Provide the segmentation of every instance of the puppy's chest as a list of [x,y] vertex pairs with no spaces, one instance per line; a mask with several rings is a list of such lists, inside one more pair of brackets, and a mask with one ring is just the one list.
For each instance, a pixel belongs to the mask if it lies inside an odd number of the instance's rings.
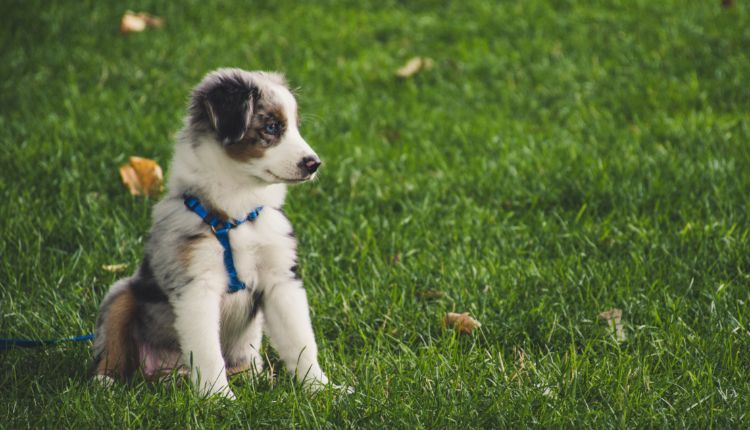
[[286,260],[294,261],[294,245],[288,234],[274,230],[264,229],[262,223],[254,224],[247,223],[237,227],[230,232],[230,239],[234,262],[240,279],[249,285],[255,285],[263,276],[265,271],[272,271],[278,267],[287,264]]

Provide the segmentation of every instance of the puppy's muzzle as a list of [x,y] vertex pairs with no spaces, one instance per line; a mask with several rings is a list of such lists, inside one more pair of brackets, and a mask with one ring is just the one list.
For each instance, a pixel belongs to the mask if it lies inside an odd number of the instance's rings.
[[305,156],[298,164],[298,166],[307,177],[313,174],[317,171],[319,167],[322,163],[320,159],[316,156]]

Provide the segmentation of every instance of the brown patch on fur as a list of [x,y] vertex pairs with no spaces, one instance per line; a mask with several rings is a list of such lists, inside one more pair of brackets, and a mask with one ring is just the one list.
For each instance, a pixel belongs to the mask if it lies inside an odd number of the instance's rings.
[[137,304],[135,297],[130,290],[126,289],[113,299],[107,310],[104,323],[106,337],[104,349],[99,357],[95,373],[99,375],[129,379],[138,367],[139,356],[137,346],[133,334],[133,319]]
[[[261,100],[259,100],[256,106],[256,110],[242,139],[238,142],[224,146],[228,156],[240,162],[246,162],[252,159],[262,158],[267,150],[279,143],[287,127],[287,119],[281,106],[271,101],[263,99],[261,94]],[[274,122],[278,122],[280,126],[280,132],[276,135],[265,132],[265,126]]]
[[[221,209],[215,207],[212,201],[206,196],[210,195],[200,188],[194,188],[187,191],[188,194],[197,197],[206,209],[207,210],[209,219],[212,217],[220,221],[225,221],[230,219],[229,215]],[[209,236],[206,232],[183,236],[185,241],[192,242],[202,239]]]
[[[207,199],[203,200],[200,201],[204,202],[205,207],[208,212],[209,219],[213,217],[221,221],[229,220],[230,218],[228,214],[222,210],[217,208],[213,207],[211,202]],[[196,234],[192,236],[186,236],[186,240],[190,241],[192,239],[197,240]]]
[[248,131],[243,139],[239,142],[226,146],[225,149],[228,156],[238,161],[245,162],[249,161],[251,159],[257,159],[263,157],[267,148],[262,146],[254,133]]
[[210,215],[214,216],[218,219],[223,221],[225,220],[229,220],[230,218],[228,214],[222,210],[218,209],[211,208],[209,211]]
[[[182,240],[180,242],[177,249],[178,257],[179,260],[184,267],[190,267],[192,264],[192,258],[193,250],[197,247],[198,243],[209,236],[206,234],[194,234],[196,235],[187,236]],[[226,214],[221,214],[225,216],[219,219],[225,220],[227,219]],[[217,214],[217,219],[219,216]]]

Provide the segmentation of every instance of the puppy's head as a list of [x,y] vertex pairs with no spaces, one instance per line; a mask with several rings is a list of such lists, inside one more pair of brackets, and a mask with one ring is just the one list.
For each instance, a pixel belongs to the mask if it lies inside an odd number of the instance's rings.
[[238,69],[220,69],[208,74],[193,91],[189,105],[188,126],[194,134],[211,137],[209,144],[215,144],[229,161],[238,165],[242,172],[268,183],[295,183],[312,179],[321,163],[320,159],[301,136],[299,130],[299,119],[296,100],[288,88],[282,76],[274,73],[250,72]]

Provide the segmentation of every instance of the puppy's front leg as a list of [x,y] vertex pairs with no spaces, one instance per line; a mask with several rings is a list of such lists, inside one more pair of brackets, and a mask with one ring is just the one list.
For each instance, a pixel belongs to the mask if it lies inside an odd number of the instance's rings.
[[276,350],[290,372],[294,372],[299,380],[314,389],[320,388],[328,383],[328,379],[320,367],[317,358],[317,347],[312,328],[306,294],[299,281],[286,281],[275,285],[267,289],[264,296],[262,308],[266,317],[266,330],[272,345]]
[[179,297],[172,300],[175,314],[175,326],[179,339],[185,365],[189,366],[191,371],[191,380],[201,394],[219,394],[233,399],[234,395],[229,387],[225,371],[225,365],[222,355],[220,341],[220,317],[221,293],[212,289],[206,282],[197,281],[185,286]]

